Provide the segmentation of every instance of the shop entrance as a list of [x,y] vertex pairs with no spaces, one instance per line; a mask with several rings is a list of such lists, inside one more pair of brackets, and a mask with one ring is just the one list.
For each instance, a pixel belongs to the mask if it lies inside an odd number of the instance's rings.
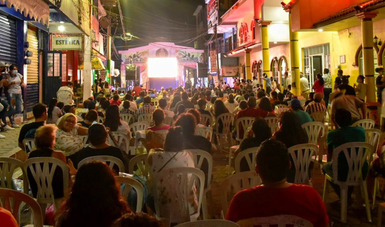
[[62,81],[62,52],[60,51],[49,51],[47,54],[47,76],[45,79],[45,89],[44,102],[48,104],[53,97],[56,97],[56,93],[59,88],[61,87]]

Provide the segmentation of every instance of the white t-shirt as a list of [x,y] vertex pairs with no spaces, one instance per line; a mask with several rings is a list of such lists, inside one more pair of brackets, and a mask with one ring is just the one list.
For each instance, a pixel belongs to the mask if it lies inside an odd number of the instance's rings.
[[66,105],[72,105],[74,103],[73,98],[73,93],[72,88],[71,88],[67,86],[61,86],[57,92],[57,98],[58,102],[63,102],[65,106]]
[[22,92],[21,87],[20,83],[21,84],[23,76],[21,74],[17,73],[17,75],[13,77],[14,76],[10,76],[8,80],[8,82],[9,84],[13,82],[15,83],[11,85],[9,85],[8,92],[10,95],[11,97],[13,93],[14,94],[21,94]]

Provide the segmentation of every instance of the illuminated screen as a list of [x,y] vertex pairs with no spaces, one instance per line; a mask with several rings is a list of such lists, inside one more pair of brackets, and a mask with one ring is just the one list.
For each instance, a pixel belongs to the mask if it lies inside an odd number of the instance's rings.
[[178,63],[176,58],[148,58],[148,77],[151,78],[175,78],[177,77],[178,67]]

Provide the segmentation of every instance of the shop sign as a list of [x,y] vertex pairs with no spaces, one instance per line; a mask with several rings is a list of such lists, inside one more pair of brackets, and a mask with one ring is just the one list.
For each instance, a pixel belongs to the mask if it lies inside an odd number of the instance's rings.
[[210,59],[211,73],[216,73],[217,71],[217,54],[216,50],[211,50],[210,53]]
[[208,29],[212,28],[213,27],[218,24],[218,4],[217,0],[210,0],[210,1],[207,7],[207,15]]
[[239,67],[237,66],[222,66],[222,76],[227,77],[237,77],[239,73]]
[[74,36],[70,37],[53,37],[52,40],[52,49],[55,50],[82,50],[82,37],[78,36]]

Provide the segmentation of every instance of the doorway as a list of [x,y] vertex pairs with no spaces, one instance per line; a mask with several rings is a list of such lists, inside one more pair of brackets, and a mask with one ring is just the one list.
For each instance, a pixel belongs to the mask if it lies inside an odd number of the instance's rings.
[[322,55],[313,55],[315,56],[311,56],[311,61],[312,63],[311,68],[311,72],[312,74],[309,79],[310,85],[314,84],[315,79],[316,81],[316,76],[317,74],[321,74],[322,76],[322,68],[323,70],[322,61]]
[[48,104],[53,97],[56,97],[56,93],[59,88],[61,87],[62,83],[62,55],[61,51],[49,51],[47,54],[47,72],[45,80],[45,87],[44,102]]

